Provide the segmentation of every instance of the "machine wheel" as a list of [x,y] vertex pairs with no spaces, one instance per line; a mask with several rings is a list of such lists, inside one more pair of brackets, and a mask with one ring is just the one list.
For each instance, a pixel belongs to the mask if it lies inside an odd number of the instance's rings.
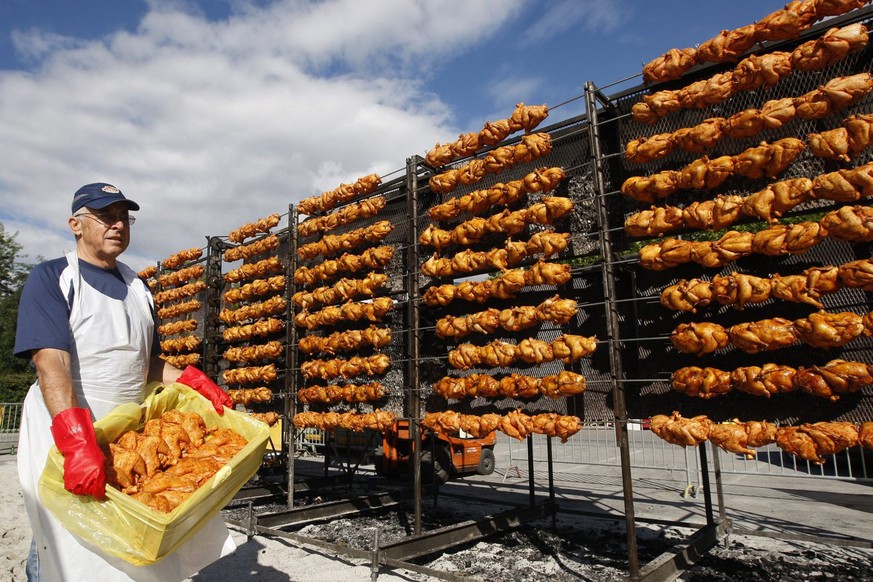
[[423,482],[428,483],[436,482],[442,484],[447,482],[449,478],[449,473],[444,464],[444,460],[439,459],[442,457],[440,450],[436,450],[436,461],[430,450],[422,452],[421,463],[421,477]]
[[383,465],[384,461],[384,455],[376,453],[373,458],[375,473],[380,476],[387,476]]
[[450,452],[447,448],[441,447],[436,449],[436,461],[434,467],[434,472],[440,484],[441,483],[446,483],[450,478],[453,469]]
[[482,449],[477,469],[477,474],[482,475],[488,475],[492,474],[495,468],[495,456],[493,450],[489,448]]

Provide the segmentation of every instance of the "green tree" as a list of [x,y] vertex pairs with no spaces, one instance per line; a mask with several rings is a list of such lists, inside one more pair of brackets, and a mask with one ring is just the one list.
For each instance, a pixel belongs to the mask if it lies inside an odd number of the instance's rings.
[[22,246],[16,241],[17,233],[8,233],[0,222],[0,402],[21,402],[35,378],[35,373],[28,360],[14,357],[13,353],[19,301],[24,284],[32,265],[23,262],[21,254]]

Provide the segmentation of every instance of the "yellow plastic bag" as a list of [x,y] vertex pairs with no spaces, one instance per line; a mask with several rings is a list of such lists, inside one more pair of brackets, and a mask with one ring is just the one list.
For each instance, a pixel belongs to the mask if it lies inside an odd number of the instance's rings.
[[257,471],[261,464],[270,432],[268,425],[237,411],[226,409],[224,415],[219,416],[209,401],[188,387],[178,384],[163,386],[149,385],[155,391],[141,404],[123,404],[94,424],[98,442],[103,445],[113,441],[128,430],[139,430],[149,420],[160,417],[163,412],[174,409],[201,414],[209,428],[229,428],[246,438],[249,443],[217,473],[170,513],[157,512],[111,486],[106,487],[106,500],[98,501],[91,497],[74,495],[63,487],[63,457],[55,446],[50,450],[45,469],[39,481],[39,494],[43,503],[61,524],[78,539],[100,553],[118,557],[138,566],[156,563],[176,549],[228,503],[239,490]]

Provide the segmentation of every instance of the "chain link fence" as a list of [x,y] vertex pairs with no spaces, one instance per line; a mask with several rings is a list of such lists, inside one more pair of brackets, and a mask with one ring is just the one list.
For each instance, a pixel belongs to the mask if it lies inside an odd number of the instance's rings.
[[[751,458],[713,447],[719,457],[722,474],[745,474],[778,477],[828,478],[873,481],[873,452],[857,446],[826,458],[825,463],[818,465],[784,452],[775,443],[755,450],[756,454]],[[695,446],[684,448],[666,442],[647,429],[645,421],[631,420],[628,424],[628,439],[631,467],[635,469],[651,469],[667,471],[672,475],[685,474],[683,496],[695,494],[700,483],[700,456]],[[566,443],[554,442],[551,448],[552,460],[558,471],[561,464],[612,466],[620,469],[620,455],[614,422],[586,423],[585,428],[568,439]],[[501,440],[509,449],[509,466],[526,467],[530,449],[536,472],[542,469],[536,464],[543,464],[542,471],[548,462],[548,452],[546,437],[531,434],[532,448],[525,442],[507,438]]]
[[15,453],[17,449],[21,419],[22,407],[22,403],[2,403],[0,406],[0,453]]

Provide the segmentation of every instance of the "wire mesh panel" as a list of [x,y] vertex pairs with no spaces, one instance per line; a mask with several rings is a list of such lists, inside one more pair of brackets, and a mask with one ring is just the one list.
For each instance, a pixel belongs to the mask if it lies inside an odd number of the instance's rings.
[[[489,265],[466,272],[463,268],[443,274],[428,273],[424,264],[420,281],[424,303],[421,310],[422,350],[420,362],[422,395],[426,412],[449,410],[476,415],[519,410],[529,415],[547,412],[589,419],[609,419],[613,416],[609,399],[609,364],[601,345],[606,338],[602,276],[598,266],[600,243],[597,221],[587,118],[581,117],[533,131],[549,135],[552,146],[549,153],[495,174],[486,174],[482,180],[456,188],[447,195],[428,190],[420,195],[423,211],[420,215],[419,243],[422,262],[464,258],[464,254],[488,254],[531,241],[539,233],[568,233],[566,249],[547,258],[536,252],[509,265]],[[529,223],[509,236],[504,232],[491,233],[469,244],[450,244],[435,250],[425,239],[431,228],[453,233],[476,220],[494,221],[505,215],[534,207],[551,198],[569,199],[573,210],[553,221]],[[433,217],[433,207],[500,185],[525,180],[537,169],[560,168],[564,177],[554,190],[531,192],[507,205],[496,204],[476,212],[442,220]],[[568,280],[559,284],[525,284],[507,297],[483,294],[477,301],[461,297],[441,303],[429,300],[430,294],[445,288],[463,289],[464,285],[499,281],[509,271],[535,269],[542,258],[542,262],[571,266]],[[470,334],[447,335],[439,328],[449,321],[473,318],[489,311],[506,316],[515,314],[514,309],[531,309],[550,301],[567,299],[575,303],[575,314],[565,322],[540,321],[530,325],[502,325],[484,330],[475,328]],[[573,397],[560,395],[490,393],[482,386],[483,397],[477,391],[476,382],[504,381],[517,377],[541,379],[554,376],[566,370],[584,376],[586,389]],[[548,353],[544,362],[520,356],[496,366],[492,360],[459,366],[452,360],[467,349],[483,351],[496,344],[507,344],[520,352],[534,341]],[[596,343],[593,353],[563,362],[550,351],[555,342],[568,335],[582,336]],[[467,398],[447,398],[434,389],[446,378],[469,379]],[[506,148],[523,141],[517,138],[496,146]],[[460,160],[453,167],[463,168],[470,160]],[[486,159],[491,149],[476,154]]]
[[[771,343],[758,351],[738,348],[735,341],[699,355],[684,352],[672,338],[682,324],[708,322],[729,330],[748,322],[801,321],[822,310],[833,314],[846,312],[856,319],[873,310],[869,291],[842,286],[807,302],[784,300],[773,295],[741,305],[716,299],[695,306],[694,311],[669,309],[661,305],[661,294],[683,281],[709,282],[738,273],[765,279],[805,274],[808,269],[842,265],[871,256],[871,243],[822,238],[803,252],[741,253],[736,260],[709,266],[685,259],[668,268],[644,268],[639,255],[644,246],[672,239],[683,241],[717,241],[729,231],[757,233],[772,225],[744,209],[732,222],[702,230],[681,223],[657,232],[628,235],[623,224],[643,212],[671,206],[677,215],[697,202],[737,196],[744,200],[780,182],[804,178],[814,181],[817,177],[843,169],[861,167],[872,160],[869,147],[846,160],[824,158],[809,146],[812,134],[840,127],[850,116],[870,113],[873,101],[867,88],[841,106],[813,119],[797,114],[741,137],[739,115],[751,115],[786,99],[797,105],[802,97],[833,81],[859,75],[864,85],[873,65],[873,48],[868,44],[820,70],[790,70],[752,90],[732,90],[728,98],[712,98],[714,104],[681,107],[646,124],[633,108],[660,90],[681,96],[683,89],[742,68],[743,61],[697,68],[682,78],[650,88],[638,87],[614,96],[602,114],[604,143],[608,157],[603,165],[610,210],[610,224],[619,270],[617,285],[622,295],[621,321],[629,416],[639,418],[679,411],[684,417],[704,414],[713,420],[768,420],[784,425],[825,420],[862,421],[873,419],[873,391],[868,387],[830,399],[817,397],[799,389],[767,398],[736,390],[708,399],[687,397],[672,388],[671,375],[682,367],[711,367],[726,371],[774,363],[794,369],[822,365],[835,359],[873,364],[873,341],[866,332],[841,345],[820,347],[801,341],[779,348]],[[691,181],[691,186],[665,189],[647,199],[628,195],[633,176],[660,177],[690,176],[693,164],[728,157],[734,160],[763,142],[771,144],[785,138],[797,138],[805,147],[786,168],[772,175],[742,175],[735,172],[716,185]],[[633,146],[666,135],[674,136],[670,143],[682,142],[681,136],[691,128],[701,128],[716,119],[722,134],[694,152],[670,145],[641,161],[630,159]],[[824,215],[847,204],[820,196],[789,207],[771,218],[785,224],[818,223]],[[752,49],[757,56],[789,53],[804,42],[816,39],[829,28],[847,26],[857,21],[869,24],[869,9],[818,26],[796,41],[765,44]],[[728,135],[726,120],[733,120],[736,128]],[[848,203],[869,206],[869,197]]]
[[[285,419],[287,392],[285,388],[288,374],[286,330],[286,314],[288,310],[289,231],[286,214],[276,213],[243,225],[223,237],[213,237],[210,241],[209,269],[207,275],[210,291],[208,318],[212,320],[206,346],[208,372],[214,374],[225,387],[237,409],[245,411],[272,426]],[[273,442],[271,448],[287,453],[288,444],[282,435],[280,442]]]
[[[342,411],[373,412],[376,408],[401,416],[403,412],[408,376],[409,355],[404,335],[410,324],[405,307],[408,301],[405,275],[408,271],[406,256],[409,234],[406,191],[402,180],[394,180],[328,213],[314,215],[310,221],[329,214],[337,214],[362,203],[378,201],[378,212],[327,230],[317,229],[311,234],[298,237],[298,249],[305,251],[297,256],[295,282],[296,297],[305,295],[312,305],[295,301],[295,322],[298,333],[298,348],[313,340],[324,340],[319,347],[298,352],[299,363],[294,385],[296,395],[312,387],[343,387],[360,392],[357,387],[378,383],[381,392],[375,398],[348,393],[340,397],[305,399],[306,408],[313,412]],[[346,243],[336,250],[306,255],[305,249],[322,241],[347,240],[364,231],[371,232],[385,224],[387,234],[373,236],[349,247]],[[368,329],[378,329],[386,335],[376,345],[367,341],[357,343],[348,339]],[[386,357],[387,365],[379,364],[379,371],[365,365],[362,371],[349,366],[355,361],[373,362],[376,357]],[[340,310],[339,316],[313,320],[311,316],[331,309]],[[386,309],[368,310],[381,302],[388,301]],[[308,280],[299,278],[302,272],[318,275]],[[297,406],[303,411],[304,399]]]
[[156,267],[154,275],[146,279],[154,298],[158,323],[158,333],[161,344],[161,357],[180,368],[190,365],[204,366],[203,356],[206,345],[205,340],[211,329],[208,320],[210,290],[206,274],[208,267],[208,252],[204,258],[202,249],[192,248],[168,257]]

